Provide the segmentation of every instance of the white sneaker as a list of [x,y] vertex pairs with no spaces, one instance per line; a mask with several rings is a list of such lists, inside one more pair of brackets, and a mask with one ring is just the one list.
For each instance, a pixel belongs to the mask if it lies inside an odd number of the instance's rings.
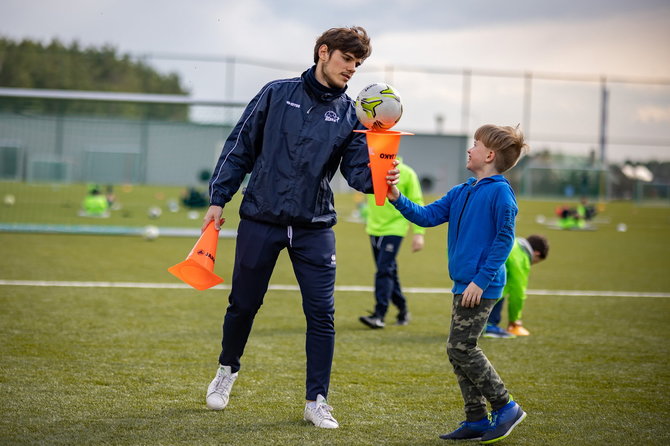
[[375,329],[380,329],[385,327],[385,325],[384,321],[380,318],[373,315],[369,315],[371,316],[361,316],[359,319],[361,322],[370,328]]
[[334,409],[326,403],[326,399],[321,395],[318,395],[315,403],[307,403],[305,407],[304,416],[304,420],[312,422],[316,427],[332,429],[338,428],[339,426],[338,422],[332,417],[331,412]]
[[215,377],[208,387],[206,398],[206,403],[208,408],[214,410],[222,410],[228,405],[229,397],[233,384],[237,378],[238,373],[231,373],[231,366],[221,366],[219,368]]

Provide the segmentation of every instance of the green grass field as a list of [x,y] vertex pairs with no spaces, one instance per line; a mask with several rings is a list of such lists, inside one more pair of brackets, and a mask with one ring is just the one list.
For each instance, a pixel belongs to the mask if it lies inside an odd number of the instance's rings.
[[[336,292],[336,348],[329,401],[341,426],[338,430],[320,430],[302,421],[304,398],[304,320],[297,291],[269,291],[256,321],[228,408],[222,412],[207,411],[203,394],[216,369],[222,320],[227,302],[227,290],[136,288],[132,284],[179,284],[165,269],[185,258],[196,239],[162,237],[150,243],[137,236],[118,236],[0,233],[0,392],[0,444],[245,445],[267,444],[288,445],[448,445],[437,436],[454,428],[463,418],[461,396],[445,352],[452,296],[447,293],[407,293],[413,317],[411,325],[371,331],[356,320],[374,306],[371,292],[343,291]],[[605,222],[590,232],[554,231],[536,223],[536,215],[552,216],[556,202],[521,201],[517,234],[544,233],[551,241],[550,259],[534,267],[529,288],[550,293],[530,295],[523,315],[531,337],[511,340],[484,339],[480,343],[513,394],[529,416],[502,444],[529,445],[670,444],[670,343],[670,209],[609,202],[600,215]],[[363,225],[345,221],[355,204],[349,194],[336,198],[341,219],[336,228],[338,248],[338,286],[353,285],[372,286],[374,269]],[[428,229],[426,250],[412,255],[406,243],[399,259],[403,287],[449,288],[445,250],[446,227]],[[51,194],[67,194],[63,189],[22,189],[14,185],[0,185],[0,192],[12,191],[18,199],[13,207],[0,207],[0,221],[55,223],[74,212],[80,191],[68,198],[50,199]],[[187,220],[184,211],[150,221],[143,210],[180,193],[178,189],[137,188],[117,194],[129,214],[115,216],[101,224],[199,226],[199,221]],[[229,285],[235,240],[220,239],[216,271]],[[296,285],[287,255],[283,254],[273,276],[272,285]],[[127,287],[66,286],[65,281],[125,282]],[[622,295],[574,296],[560,291],[613,291]],[[233,203],[225,214],[228,228],[236,228],[237,206]],[[10,285],[6,281],[54,281],[46,286]],[[628,225],[626,233],[615,230],[620,221]]]

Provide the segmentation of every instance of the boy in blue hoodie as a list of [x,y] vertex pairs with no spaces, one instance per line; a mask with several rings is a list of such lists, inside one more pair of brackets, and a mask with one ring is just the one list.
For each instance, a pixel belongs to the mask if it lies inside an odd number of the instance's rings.
[[[484,444],[496,442],[508,436],[514,427],[527,415],[511,397],[503,382],[477,343],[492,309],[502,294],[506,279],[504,264],[512,248],[515,237],[515,219],[518,209],[514,193],[509,183],[501,174],[512,168],[528,149],[519,128],[485,125],[475,132],[474,145],[468,150],[467,167],[474,175],[464,183],[454,187],[442,198],[426,206],[417,205],[399,193],[397,186],[400,172],[392,169],[388,177],[389,191],[387,198],[411,222],[424,227],[431,227],[448,222],[448,255],[449,273],[454,284],[452,290],[454,294],[451,323],[447,352],[463,396],[466,420],[454,431],[439,437],[443,439],[462,440],[479,440]],[[490,416],[487,409],[487,400],[491,407]]]

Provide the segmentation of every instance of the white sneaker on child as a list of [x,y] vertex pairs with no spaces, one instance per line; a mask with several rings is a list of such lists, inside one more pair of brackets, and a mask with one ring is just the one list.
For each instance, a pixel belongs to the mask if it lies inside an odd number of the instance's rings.
[[326,399],[321,395],[317,395],[317,400],[306,404],[304,414],[304,420],[312,422],[316,427],[334,429],[340,426],[330,413],[334,409],[326,403]]
[[229,400],[229,396],[233,385],[238,376],[237,372],[231,374],[231,367],[221,365],[219,368],[215,377],[208,387],[206,398],[206,403],[208,408],[214,410],[223,410],[227,405]]

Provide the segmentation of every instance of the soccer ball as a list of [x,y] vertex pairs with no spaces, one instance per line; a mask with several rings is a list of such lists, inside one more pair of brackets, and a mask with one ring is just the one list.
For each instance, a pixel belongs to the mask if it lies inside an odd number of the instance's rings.
[[152,219],[158,219],[162,214],[162,210],[159,206],[153,206],[148,209],[147,213],[149,218]]
[[384,83],[373,83],[364,88],[359,94],[355,103],[355,108],[357,117],[362,124],[367,128],[373,130],[387,130],[393,127],[400,119],[402,115],[403,109],[401,98],[397,90],[388,84]]
[[151,241],[157,239],[160,234],[160,231],[158,227],[151,225],[149,225],[144,228],[142,235],[145,240]]

